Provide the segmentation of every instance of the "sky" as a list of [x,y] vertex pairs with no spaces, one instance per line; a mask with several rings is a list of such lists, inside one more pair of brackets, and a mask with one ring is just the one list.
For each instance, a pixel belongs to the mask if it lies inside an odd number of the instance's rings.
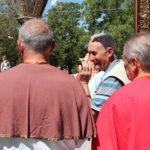
[[57,2],[69,2],[82,3],[84,1],[82,0],[48,0],[47,4],[44,11],[44,14],[46,14],[49,9],[53,6],[57,4]]

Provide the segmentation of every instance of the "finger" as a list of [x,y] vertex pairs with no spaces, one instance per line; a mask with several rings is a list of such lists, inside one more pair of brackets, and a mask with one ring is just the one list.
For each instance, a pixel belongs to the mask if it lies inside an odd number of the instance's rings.
[[88,60],[89,71],[91,74],[94,68],[94,66],[93,62],[89,61]]
[[82,63],[82,67],[83,69],[82,70],[84,74],[86,74],[88,70],[88,66],[87,61],[83,61]]
[[95,73],[95,71],[94,64],[95,63],[91,62],[91,67],[92,77]]
[[79,73],[82,72],[82,65],[78,65],[78,71]]

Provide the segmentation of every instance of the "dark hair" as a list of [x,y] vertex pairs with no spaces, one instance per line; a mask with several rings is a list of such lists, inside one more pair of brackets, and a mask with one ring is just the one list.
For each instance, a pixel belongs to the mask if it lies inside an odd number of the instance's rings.
[[106,35],[101,35],[96,37],[92,39],[92,42],[99,42],[103,45],[105,49],[109,47],[112,47],[115,52],[116,48],[116,43],[114,39],[113,40],[112,36],[108,35],[104,34]]

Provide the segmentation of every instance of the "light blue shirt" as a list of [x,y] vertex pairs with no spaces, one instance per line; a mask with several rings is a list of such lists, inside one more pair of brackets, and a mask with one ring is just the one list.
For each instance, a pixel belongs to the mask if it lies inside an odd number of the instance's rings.
[[[124,85],[119,79],[113,76],[111,76],[107,77],[104,81],[101,81],[97,88],[96,93],[94,96],[94,98],[92,100],[91,104],[91,108],[97,111],[101,111],[100,110],[102,106],[111,95],[117,90]],[[104,75],[106,74],[113,69],[115,65],[116,65],[120,62],[119,60],[115,60],[108,68],[105,73]]]
[[101,72],[96,73],[89,81],[88,85],[90,93],[91,98],[93,99],[99,84],[100,84],[102,78],[105,72],[103,71],[99,71]]

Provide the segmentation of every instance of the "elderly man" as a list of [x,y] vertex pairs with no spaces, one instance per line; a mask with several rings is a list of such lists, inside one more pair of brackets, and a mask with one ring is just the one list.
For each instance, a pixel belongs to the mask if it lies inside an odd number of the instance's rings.
[[93,150],[150,150],[150,91],[150,33],[139,33],[129,38],[125,43],[123,53],[123,57],[127,74],[130,80],[134,81],[133,82],[123,87],[114,93],[110,99],[103,106],[99,116],[96,123],[97,127],[98,134],[98,138],[94,140],[93,145]]
[[3,150],[71,150],[78,146],[76,145],[86,139],[94,136],[95,134],[94,122],[90,110],[88,101],[81,84],[67,74],[52,66],[47,63],[49,55],[52,53],[54,47],[54,43],[52,39],[52,31],[46,23],[40,19],[31,19],[23,24],[19,31],[18,46],[24,62],[0,75],[0,129],[0,149]]
[[83,68],[80,74],[80,79],[85,90],[86,94],[91,100],[90,95],[90,93],[87,84],[92,71],[94,65],[94,69],[100,68],[105,72],[103,76],[98,80],[101,80],[100,84],[99,84],[94,97],[91,101],[91,105],[92,111],[96,122],[96,120],[99,112],[101,108],[101,107],[105,102],[113,93],[114,92],[124,85],[128,83],[129,83],[124,67],[124,64],[122,60],[120,60],[116,59],[115,52],[116,48],[116,44],[112,36],[105,34],[100,34],[98,35],[93,37],[90,41],[88,45],[89,60],[90,62],[86,61],[82,62],[82,68]]

